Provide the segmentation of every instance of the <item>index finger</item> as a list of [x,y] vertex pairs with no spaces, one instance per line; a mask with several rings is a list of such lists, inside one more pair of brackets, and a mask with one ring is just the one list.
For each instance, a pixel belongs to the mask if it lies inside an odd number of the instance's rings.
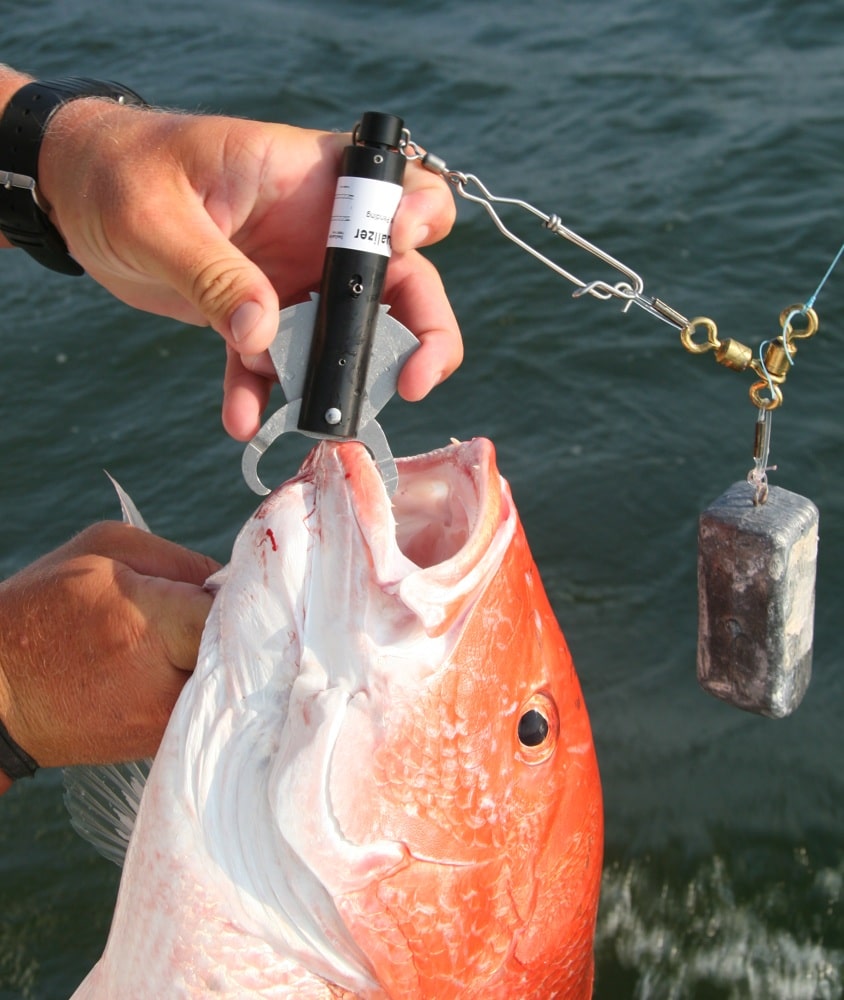
[[391,244],[394,252],[400,253],[436,242],[448,235],[456,219],[456,207],[453,196],[446,181],[413,161],[408,165],[404,180],[404,191],[391,227]]
[[398,392],[407,401],[418,401],[451,374],[462,363],[463,347],[459,326],[436,268],[415,250],[404,254],[394,254],[388,267],[385,297],[391,305],[391,314],[408,328],[420,341],[420,347],[408,360],[401,371],[398,382]]

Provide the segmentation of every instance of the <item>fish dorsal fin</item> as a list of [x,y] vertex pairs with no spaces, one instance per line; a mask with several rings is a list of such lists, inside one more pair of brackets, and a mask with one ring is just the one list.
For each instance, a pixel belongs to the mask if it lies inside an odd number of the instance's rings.
[[[129,841],[136,819],[142,794],[152,762],[152,758],[112,765],[82,765],[62,769],[65,788],[64,802],[69,812],[73,829],[107,859],[122,867]],[[124,522],[145,531],[151,531],[129,495],[110,474],[106,472],[116,491],[121,505]]]

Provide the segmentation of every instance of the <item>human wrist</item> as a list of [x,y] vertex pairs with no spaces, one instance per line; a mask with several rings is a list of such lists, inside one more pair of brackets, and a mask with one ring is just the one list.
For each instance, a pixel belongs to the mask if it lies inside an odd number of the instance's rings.
[[50,220],[68,244],[72,245],[72,220],[75,208],[86,201],[85,183],[91,179],[92,171],[99,169],[98,146],[103,136],[116,131],[117,125],[115,118],[128,113],[128,109],[112,101],[96,97],[86,97],[67,102],[52,115],[44,132],[38,161],[39,189],[48,212]]
[[144,105],[144,101],[137,93],[119,83],[80,77],[33,80],[15,90],[6,102],[0,124],[0,181],[5,191],[0,190],[0,227],[9,243],[24,250],[44,267],[70,275],[81,275],[84,269],[72,256],[62,235],[50,218],[51,209],[40,174],[41,151],[53,118],[69,103],[90,98],[104,99],[119,104]]
[[[7,693],[3,703],[2,715],[0,715],[0,795],[15,780],[25,777],[33,777],[38,767],[37,762],[20,745],[12,735],[7,727],[7,723],[11,724],[9,718],[11,711],[11,700]],[[6,788],[2,786],[8,781]]]
[[[5,659],[5,654],[0,650],[0,721],[5,720],[9,720],[12,710],[12,698],[10,685],[3,667],[3,662]],[[5,588],[0,585],[0,626],[2,626],[3,616],[3,596]]]
[[16,91],[28,83],[32,82],[33,78],[10,67],[0,63],[0,114],[1,116],[8,102]]
[[13,650],[15,646],[8,643],[9,632],[7,615],[15,610],[8,600],[7,580],[0,584],[0,795],[17,779],[33,775],[37,769],[37,763],[17,741],[21,739],[28,743],[28,736],[21,732],[23,719],[15,710],[16,705],[10,677],[14,677],[16,660]]

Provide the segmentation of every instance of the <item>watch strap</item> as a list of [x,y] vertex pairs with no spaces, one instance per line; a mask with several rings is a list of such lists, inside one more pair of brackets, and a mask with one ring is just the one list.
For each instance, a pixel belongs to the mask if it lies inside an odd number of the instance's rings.
[[26,777],[33,777],[38,767],[36,761],[14,741],[0,719],[0,768],[10,779],[15,780]]
[[22,248],[45,267],[70,275],[81,275],[84,269],[69,255],[65,242],[38,200],[38,161],[44,132],[51,117],[61,106],[75,99],[87,97],[103,97],[123,103],[142,106],[146,103],[137,93],[119,83],[86,78],[62,78],[50,80],[35,81],[25,85],[12,96],[0,121],[0,229],[12,245]]

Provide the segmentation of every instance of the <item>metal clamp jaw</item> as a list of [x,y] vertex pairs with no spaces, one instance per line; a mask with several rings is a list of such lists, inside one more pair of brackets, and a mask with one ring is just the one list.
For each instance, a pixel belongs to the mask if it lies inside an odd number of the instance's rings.
[[[270,492],[258,476],[258,464],[269,446],[283,433],[296,432],[318,439],[330,436],[314,431],[303,430],[300,425],[301,410],[312,337],[320,298],[314,293],[309,301],[281,311],[278,333],[269,350],[285,396],[290,401],[271,416],[245,448],[242,460],[242,470],[246,482],[256,494],[265,495]],[[389,493],[394,493],[398,478],[396,465],[383,430],[375,418],[396,391],[398,375],[406,361],[419,345],[415,336],[389,315],[387,306],[380,306],[376,320],[366,380],[362,391],[358,431],[354,438],[365,444],[372,453]]]

